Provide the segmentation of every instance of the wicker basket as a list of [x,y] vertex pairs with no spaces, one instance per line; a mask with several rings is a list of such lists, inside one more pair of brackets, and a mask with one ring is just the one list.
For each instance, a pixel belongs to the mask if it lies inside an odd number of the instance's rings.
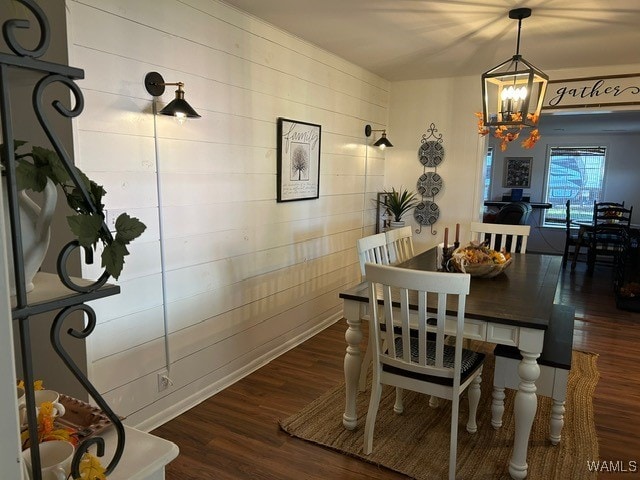
[[482,263],[478,264],[470,263],[464,257],[463,249],[459,249],[454,252],[450,261],[456,271],[469,274],[473,277],[484,278],[493,278],[505,271],[512,262],[511,257],[501,264],[495,263]]

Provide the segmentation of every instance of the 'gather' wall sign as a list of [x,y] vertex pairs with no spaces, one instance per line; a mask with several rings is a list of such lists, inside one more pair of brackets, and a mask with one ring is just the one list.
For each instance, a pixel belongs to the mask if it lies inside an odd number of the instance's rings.
[[634,74],[614,75],[549,81],[542,108],[546,110],[566,108],[578,108],[600,106],[615,106],[640,104],[640,74]]

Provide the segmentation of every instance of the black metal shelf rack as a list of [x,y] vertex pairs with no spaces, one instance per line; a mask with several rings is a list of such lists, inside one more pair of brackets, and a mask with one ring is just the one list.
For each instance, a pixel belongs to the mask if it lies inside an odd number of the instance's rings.
[[[16,177],[16,161],[13,147],[15,138],[12,116],[10,70],[15,69],[30,71],[40,76],[33,89],[32,106],[40,125],[90,210],[95,212],[97,209],[75,169],[69,155],[53,128],[43,104],[43,94],[51,84],[64,84],[73,94],[75,105],[69,109],[58,99],[51,104],[62,117],[73,118],[82,112],[84,104],[82,93],[74,81],[84,78],[84,70],[38,59],[48,50],[50,42],[49,22],[44,12],[34,0],[14,0],[25,6],[36,20],[40,38],[37,45],[32,51],[21,44],[16,33],[20,29],[32,29],[29,19],[7,19],[3,24],[3,39],[13,54],[0,53],[0,99],[3,147],[3,175],[6,179],[11,245],[6,246],[13,258],[13,271],[9,272],[15,279],[16,294],[12,301],[12,319],[18,326],[21,354],[20,358],[25,386],[29,439],[38,439],[38,434],[33,385],[34,380],[32,350],[30,343],[30,324],[32,315],[48,312],[56,312],[50,332],[50,338],[53,349],[78,381],[113,424],[117,435],[115,453],[106,467],[106,475],[112,473],[123,454],[125,443],[125,431],[122,423],[64,348],[60,338],[65,334],[74,339],[81,340],[89,336],[96,326],[96,313],[84,302],[118,294],[121,288],[106,283],[110,276],[105,272],[95,282],[71,277],[67,270],[67,261],[72,253],[81,246],[75,240],[64,246],[58,257],[57,274],[38,274],[36,281],[46,281],[51,285],[52,276],[59,286],[48,290],[46,299],[26,292],[21,230]],[[72,478],[79,478],[79,464],[84,453],[94,444],[99,457],[103,456],[105,443],[101,435],[85,439],[76,449],[72,463]],[[70,328],[63,332],[64,323],[71,313],[81,311],[86,319],[82,330]],[[35,441],[31,453],[34,480],[41,480],[39,445]],[[84,262],[92,263],[93,251],[85,249]],[[114,241],[104,221],[101,229],[106,237]]]

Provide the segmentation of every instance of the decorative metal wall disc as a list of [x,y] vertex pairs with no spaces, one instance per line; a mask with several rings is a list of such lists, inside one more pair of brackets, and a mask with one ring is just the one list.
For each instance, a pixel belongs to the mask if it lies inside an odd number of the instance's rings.
[[414,217],[417,222],[421,225],[431,225],[435,223],[439,217],[440,211],[438,205],[434,202],[427,200],[421,202],[415,207],[414,212]]
[[430,141],[426,141],[420,146],[418,154],[420,162],[427,167],[436,167],[443,161],[445,153],[443,145],[437,141],[431,140]]
[[442,177],[438,174],[434,172],[428,172],[421,175],[418,180],[417,185],[417,191],[423,196],[429,196],[433,197],[439,193],[443,185],[443,181]]

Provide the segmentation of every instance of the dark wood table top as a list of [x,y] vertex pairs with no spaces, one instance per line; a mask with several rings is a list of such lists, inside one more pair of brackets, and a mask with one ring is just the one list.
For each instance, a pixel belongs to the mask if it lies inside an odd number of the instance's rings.
[[[546,329],[550,319],[561,268],[561,255],[513,254],[511,263],[503,273],[493,278],[471,278],[470,294],[467,296],[465,316],[485,321],[538,329]],[[397,266],[404,268],[410,268],[418,270],[437,271],[436,260],[436,249],[432,248]],[[368,303],[367,283],[364,282],[339,294],[340,298]],[[455,297],[449,297],[448,314],[456,315],[457,304]]]

